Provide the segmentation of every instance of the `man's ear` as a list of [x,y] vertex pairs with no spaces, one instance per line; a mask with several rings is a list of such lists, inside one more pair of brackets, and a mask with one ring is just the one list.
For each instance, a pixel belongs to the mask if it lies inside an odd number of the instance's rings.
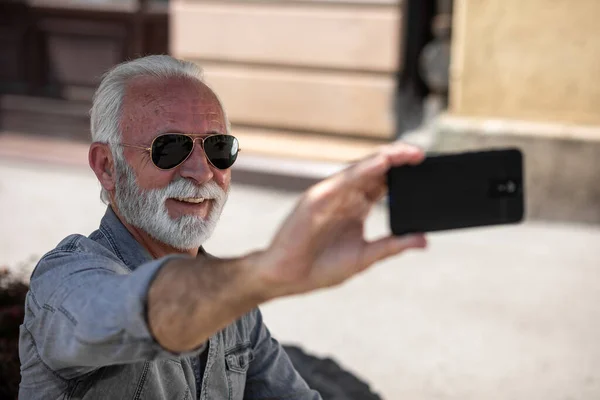
[[104,189],[111,193],[115,188],[115,178],[114,163],[110,149],[106,143],[93,142],[90,147],[88,157],[89,164]]

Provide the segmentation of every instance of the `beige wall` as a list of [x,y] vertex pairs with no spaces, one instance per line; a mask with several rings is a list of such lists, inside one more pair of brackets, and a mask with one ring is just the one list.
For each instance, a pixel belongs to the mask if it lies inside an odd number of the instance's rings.
[[270,134],[282,130],[300,136],[311,133],[385,141],[394,137],[393,101],[396,71],[400,63],[400,0],[309,0],[299,1],[277,0],[266,2],[234,1],[173,0],[171,4],[171,52],[177,57],[194,61],[204,67],[207,82],[221,95],[233,125],[257,131],[261,129]]
[[398,2],[385,2],[390,4],[371,4],[378,2],[362,0],[361,4],[337,5],[329,1],[298,2],[291,4],[286,0],[259,3],[255,2],[221,2],[197,0],[172,1],[172,36],[171,51],[181,57],[299,67],[346,69],[380,72],[395,72],[399,58],[398,43]]
[[536,121],[600,125],[600,0],[455,0],[455,5],[450,94],[450,112],[455,115],[474,117],[520,119]]

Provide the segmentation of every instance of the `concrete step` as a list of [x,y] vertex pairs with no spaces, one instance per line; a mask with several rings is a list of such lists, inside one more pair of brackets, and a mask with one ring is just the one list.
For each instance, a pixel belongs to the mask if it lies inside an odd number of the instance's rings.
[[531,219],[592,224],[600,224],[600,187],[597,180],[600,175],[600,128],[593,126],[563,125],[554,123],[544,124],[525,121],[512,120],[468,118],[446,114],[439,118],[433,127],[433,151],[446,152],[467,151],[493,148],[516,147],[523,151],[524,159],[526,203],[527,215]]

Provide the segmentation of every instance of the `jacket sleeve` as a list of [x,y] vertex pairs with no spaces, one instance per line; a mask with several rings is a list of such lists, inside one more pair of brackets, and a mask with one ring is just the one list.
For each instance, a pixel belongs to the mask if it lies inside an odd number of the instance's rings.
[[161,358],[177,358],[199,352],[202,348],[187,354],[173,354],[162,348],[154,339],[149,330],[146,318],[146,304],[147,292],[156,273],[171,257],[155,260],[139,266],[130,273],[112,259],[94,254],[57,252],[43,258],[35,269],[44,272],[32,278],[26,302],[26,317],[22,327],[21,342],[22,368],[27,368],[27,362],[35,362],[36,356],[49,368],[62,377],[68,379],[107,365],[122,364]]
[[318,392],[311,389],[295,369],[289,357],[279,342],[272,337],[262,318],[261,310],[255,309],[255,320],[256,322],[251,335],[253,350],[253,359],[249,366],[245,389],[244,399],[251,400],[284,399],[298,399],[323,400]]

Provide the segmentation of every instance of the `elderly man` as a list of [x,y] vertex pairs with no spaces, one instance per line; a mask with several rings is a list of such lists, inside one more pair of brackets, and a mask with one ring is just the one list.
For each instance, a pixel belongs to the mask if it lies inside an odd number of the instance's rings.
[[425,244],[424,236],[386,237],[368,243],[363,236],[363,222],[374,203],[386,193],[385,172],[393,165],[420,163],[424,156],[420,150],[399,143],[382,148],[380,152],[315,185],[303,195],[268,247],[238,258],[218,259],[207,254],[201,246],[213,231],[228,196],[232,166],[239,150],[237,139],[231,135],[227,117],[218,97],[202,81],[201,71],[193,64],[164,56],[150,56],[119,65],[106,74],[95,95],[91,115],[92,144],[89,151],[89,163],[102,186],[102,199],[109,205],[98,230],[88,236],[70,235],[40,260],[33,273],[20,338],[21,375],[20,399],[84,398],[101,399],[320,399],[295,371],[282,347],[271,336],[256,306],[272,299],[337,285],[382,259]]

